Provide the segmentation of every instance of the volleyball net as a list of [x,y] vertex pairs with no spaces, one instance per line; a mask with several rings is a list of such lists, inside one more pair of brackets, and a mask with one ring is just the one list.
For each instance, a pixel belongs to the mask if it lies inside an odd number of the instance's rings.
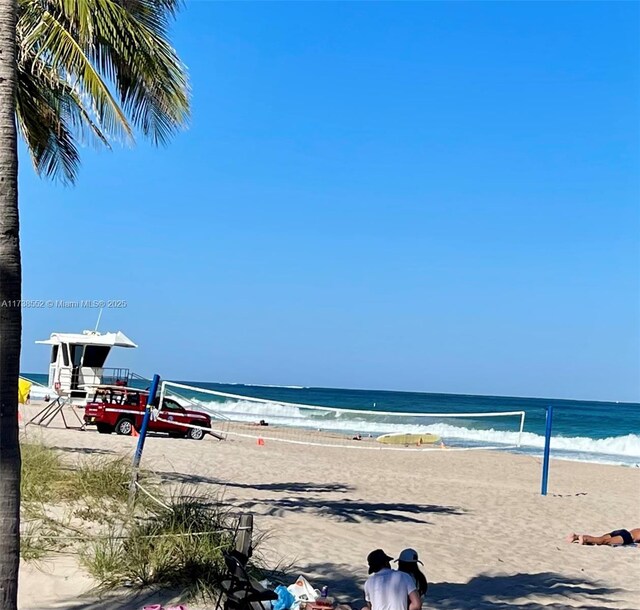
[[468,412],[442,413],[400,412],[332,407],[280,401],[229,393],[163,380],[160,393],[160,408],[169,397],[185,407],[206,411],[212,417],[212,430],[219,436],[254,438],[259,442],[267,440],[309,445],[367,449],[408,450],[453,450],[512,449],[521,446],[525,420],[525,411]]

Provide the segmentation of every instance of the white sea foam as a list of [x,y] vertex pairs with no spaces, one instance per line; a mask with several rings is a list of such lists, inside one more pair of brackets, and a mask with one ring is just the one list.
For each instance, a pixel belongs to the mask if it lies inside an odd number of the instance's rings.
[[307,389],[307,387],[305,386],[289,385],[267,385],[251,384],[247,384],[249,388],[250,387],[262,387],[273,388],[294,389]]
[[220,412],[239,421],[253,421],[257,418],[267,418],[276,419],[283,425],[295,425],[299,426],[304,425],[305,418],[297,407],[281,403],[259,403],[250,401],[238,400],[228,400],[221,403],[196,401],[201,405],[210,410]]
[[[311,410],[279,402],[259,403],[248,400],[227,400],[223,402],[205,402],[197,401],[199,405],[208,410],[221,413],[235,421],[248,422],[264,419],[274,424],[287,426],[317,428],[345,433],[356,432],[379,434],[398,432],[433,433],[447,440],[480,445],[500,445],[511,446],[519,444],[524,448],[539,449],[544,448],[544,437],[530,432],[518,433],[519,417],[511,417],[512,431],[496,430],[490,426],[491,420],[487,419],[487,428],[469,428],[444,422],[442,417],[430,424],[429,418],[416,414],[412,421],[387,414],[350,415],[346,410],[335,411]],[[626,458],[625,464],[640,458],[640,434],[630,434],[623,436],[595,439],[587,437],[566,437],[553,435],[552,448],[558,451],[571,453],[577,459],[590,459],[594,456],[618,456]],[[421,419],[425,423],[414,423]],[[599,459],[599,461],[616,461]]]
[[48,397],[49,399],[57,397],[57,393],[51,388],[43,386],[36,385],[32,385],[29,392],[31,400],[44,400]]
[[228,383],[224,385],[238,386],[247,387],[267,388],[288,389],[308,389],[308,386],[287,385],[265,384],[257,384],[235,383]]

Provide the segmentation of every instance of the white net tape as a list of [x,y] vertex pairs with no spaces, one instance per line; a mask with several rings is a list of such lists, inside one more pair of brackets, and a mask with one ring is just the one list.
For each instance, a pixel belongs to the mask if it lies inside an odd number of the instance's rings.
[[525,411],[514,411],[462,413],[415,413],[339,408],[278,401],[223,392],[163,380],[161,387],[161,404],[169,395],[186,407],[206,410],[211,416],[213,430],[226,435],[256,439],[259,443],[269,440],[309,445],[367,449],[414,450],[444,449],[452,450],[506,449],[520,446],[525,418]]
[[[155,417],[160,421],[165,421],[185,429],[200,429],[200,426],[180,421],[180,417],[178,413],[173,416],[166,398],[169,396],[177,402],[180,406],[188,408],[202,409],[202,405],[190,398],[167,388],[168,382],[162,382],[158,407],[158,411]],[[206,432],[210,432],[213,436],[221,440],[226,438],[231,420],[222,414],[216,413],[206,408],[207,413],[211,416],[212,424],[210,429],[205,429]]]

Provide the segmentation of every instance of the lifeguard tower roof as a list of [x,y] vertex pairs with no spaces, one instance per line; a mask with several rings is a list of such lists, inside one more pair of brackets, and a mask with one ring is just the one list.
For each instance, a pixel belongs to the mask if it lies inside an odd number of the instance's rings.
[[105,368],[105,363],[113,347],[138,348],[136,344],[123,333],[119,331],[102,333],[95,331],[86,330],[81,333],[52,333],[49,339],[35,342],[51,346],[48,385],[56,395],[62,395],[71,399],[81,401],[86,399],[88,389],[103,384],[128,382],[131,372],[124,368]]
[[49,339],[36,341],[37,344],[58,345],[62,344],[89,345],[116,347],[137,348],[138,346],[123,333],[119,331],[106,333],[102,334],[96,331],[87,330],[82,333],[52,333]]

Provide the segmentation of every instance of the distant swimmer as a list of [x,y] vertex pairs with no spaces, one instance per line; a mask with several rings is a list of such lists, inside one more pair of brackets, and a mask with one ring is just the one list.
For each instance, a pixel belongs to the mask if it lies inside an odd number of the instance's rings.
[[619,545],[629,545],[635,543],[640,543],[640,528],[636,528],[630,530],[622,529],[613,531],[601,536],[593,536],[585,534],[569,534],[566,538],[567,542],[573,543],[575,542],[582,545],[608,545],[612,546]]

